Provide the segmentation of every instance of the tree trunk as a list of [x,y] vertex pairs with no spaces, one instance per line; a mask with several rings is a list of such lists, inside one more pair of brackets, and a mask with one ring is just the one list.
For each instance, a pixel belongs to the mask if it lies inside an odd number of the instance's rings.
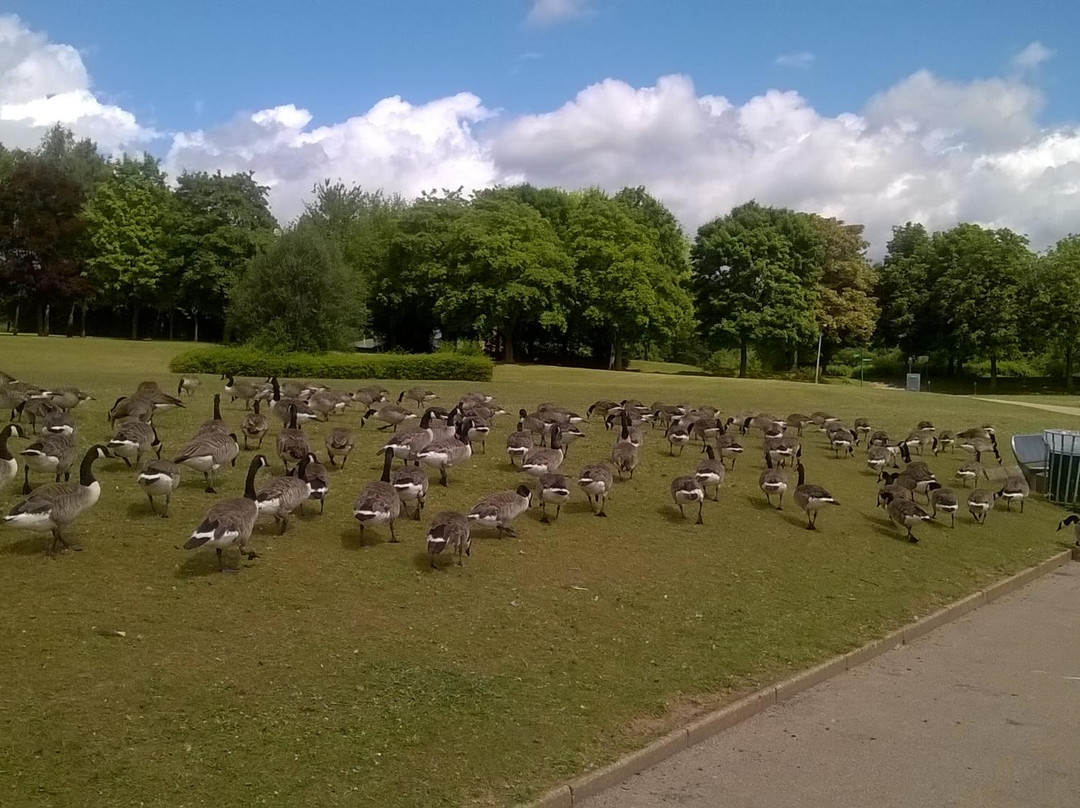
[[797,345],[793,350],[793,355],[792,372],[797,375],[799,368],[799,351]]
[[740,355],[739,378],[746,378],[747,374],[748,352],[748,344],[745,338],[740,342]]
[[503,355],[505,363],[512,363],[516,361],[512,329],[507,328],[503,333],[504,349]]
[[50,330],[51,332],[50,324],[51,304],[46,303],[44,309],[44,320],[43,324],[44,328],[44,336],[50,336]]
[[955,356],[951,355],[948,358],[948,375],[952,378],[955,374]]
[[138,327],[140,308],[138,304],[134,304],[133,307],[131,327],[131,340],[138,340]]
[[36,332],[38,336],[44,336],[44,305],[39,303],[36,309]]
[[85,303],[81,305],[81,322],[80,335],[83,339],[86,337],[86,323],[87,307]]
[[174,310],[170,308],[168,316],[168,338],[170,342],[174,339]]
[[77,303],[73,302],[71,305],[67,319],[65,335],[68,339],[74,336],[74,317]]
[[1073,379],[1073,352],[1072,345],[1070,344],[1065,347],[1065,388],[1067,393],[1071,394],[1074,388]]
[[615,352],[614,359],[615,370],[623,370],[623,349],[622,342],[618,335],[616,335],[614,350]]
[[195,343],[199,342],[199,320],[197,312],[193,315],[193,324],[194,328],[193,333],[193,339]]
[[990,362],[990,368],[991,376],[990,387],[991,391],[996,390],[997,386],[998,369],[997,366],[997,355],[991,355]]
[[16,302],[13,325],[13,335],[17,336],[19,332],[19,325],[21,305],[21,300]]

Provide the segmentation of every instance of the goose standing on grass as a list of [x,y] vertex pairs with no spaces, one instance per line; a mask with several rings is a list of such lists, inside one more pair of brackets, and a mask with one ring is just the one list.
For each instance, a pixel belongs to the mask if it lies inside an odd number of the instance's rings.
[[[877,498],[877,506],[879,507],[888,502],[890,498],[912,499],[913,489],[899,483],[900,473],[894,473],[882,472],[879,477],[879,481],[885,484],[879,490]],[[908,476],[904,481],[911,484],[911,480]]]
[[35,473],[54,474],[56,482],[60,482],[61,475],[65,475],[65,481],[70,480],[70,470],[77,456],[77,448],[74,436],[64,435],[43,437],[30,443],[20,453],[24,463],[24,480],[23,495],[30,494],[29,474],[32,469]]
[[308,483],[310,490],[308,498],[319,503],[319,513],[324,514],[325,501],[330,489],[328,470],[325,465],[319,462],[316,454],[311,453],[307,455],[307,464],[302,472],[299,464],[289,473],[293,476],[303,480]]
[[154,411],[154,405],[145,399],[137,396],[119,397],[108,412],[107,417],[112,428],[117,421],[127,418],[132,418],[146,422],[151,422]]
[[528,453],[522,462],[521,470],[530,475],[536,477],[557,471],[565,458],[565,454],[562,445],[562,428],[555,424],[551,429],[550,448],[535,448]]
[[898,527],[906,530],[907,538],[910,543],[918,543],[919,539],[913,535],[912,529],[919,524],[930,521],[932,517],[924,511],[922,507],[910,500],[891,496],[885,494],[885,507],[890,520]]
[[955,529],[955,516],[959,509],[959,501],[955,492],[935,481],[928,488],[930,503],[932,507],[931,517],[935,519],[939,510],[949,514],[951,518],[951,527]]
[[278,455],[285,467],[286,475],[290,469],[290,462],[294,465],[298,464],[312,451],[307,436],[299,426],[297,418],[297,411],[294,405],[289,405],[288,426],[282,429],[277,438],[276,445]]
[[64,530],[83,513],[95,505],[100,496],[101,488],[93,473],[93,464],[96,459],[109,457],[108,448],[98,444],[90,447],[81,461],[79,482],[47,483],[38,487],[25,499],[14,507],[4,519],[4,523],[16,527],[20,527],[36,532],[52,532],[53,542],[49,550],[50,555],[55,554],[58,543],[66,549],[81,550],[81,546],[69,542],[63,534]]
[[392,474],[391,482],[401,501],[403,510],[407,513],[406,502],[415,502],[414,520],[419,521],[426,502],[426,498],[429,488],[429,481],[426,471],[419,466],[410,466],[406,465]]
[[397,491],[391,483],[390,471],[394,456],[392,450],[385,450],[383,470],[380,480],[368,483],[361,490],[353,506],[353,516],[359,523],[362,538],[366,527],[388,524],[391,536],[390,543],[397,543],[394,524],[401,511],[401,501]]
[[155,411],[163,411],[174,408],[185,408],[184,403],[178,398],[163,392],[156,381],[145,381],[140,383],[134,396],[140,397],[147,401],[153,406]]
[[283,535],[286,530],[289,516],[298,508],[302,508],[303,504],[311,495],[311,487],[304,477],[311,455],[307,454],[299,463],[296,476],[272,477],[268,483],[257,491],[255,502],[259,515],[268,515],[273,517],[278,527],[278,534]]
[[937,435],[937,444],[938,448],[935,451],[936,454],[947,449],[952,452],[956,442],[955,434],[949,430],[944,430]]
[[436,514],[429,528],[426,538],[426,545],[432,568],[438,569],[434,558],[445,550],[457,556],[457,566],[463,566],[462,555],[471,556],[471,532],[469,520],[465,515],[454,511],[443,511]]
[[694,476],[680,476],[673,479],[670,485],[671,497],[679,509],[681,515],[685,520],[684,504],[698,503],[698,512],[696,524],[703,525],[703,518],[702,514],[705,497],[705,491]]
[[854,424],[856,436],[855,441],[857,446],[861,437],[869,437],[873,430],[869,418],[861,417],[855,419]]
[[771,506],[771,496],[775,494],[780,495],[776,510],[782,510],[782,499],[788,488],[787,476],[781,469],[773,467],[771,456],[766,452],[765,459],[767,467],[759,477],[759,487],[767,497],[767,502]]
[[1061,520],[1057,529],[1059,531],[1068,526],[1072,526],[1075,542],[1075,546],[1080,547],[1080,517],[1075,514],[1071,514],[1062,520]]
[[361,429],[368,419],[383,421],[385,425],[378,428],[381,432],[391,428],[396,432],[399,425],[409,420],[417,418],[417,414],[396,404],[385,404],[377,410],[369,409],[361,419]]
[[679,455],[681,456],[686,444],[690,441],[690,434],[686,427],[680,422],[672,422],[665,432],[665,436],[669,444],[669,456],[674,456],[674,446],[678,445],[680,449]]
[[217,494],[214,487],[217,471],[223,466],[230,463],[234,465],[239,452],[239,441],[234,433],[226,434],[217,432],[196,436],[182,447],[181,451],[173,459],[174,463],[188,466],[202,473],[206,482],[205,493]]
[[[585,466],[578,476],[578,483],[587,496],[590,506],[596,517],[608,517],[605,510],[606,501],[612,490],[614,478],[611,468],[605,462],[595,462]],[[594,497],[599,508],[595,510],[593,504]]]
[[385,388],[378,385],[369,385],[358,389],[353,395],[353,400],[360,403],[368,408],[377,403],[381,403],[386,401],[386,395],[389,391]]
[[269,427],[269,420],[266,416],[260,412],[260,401],[256,400],[254,403],[254,411],[246,413],[241,425],[241,430],[244,435],[244,449],[249,450],[249,439],[257,439],[258,443],[256,449],[261,449],[261,445],[264,437],[268,431]]
[[[431,423],[433,416],[433,411],[429,409],[422,414],[419,427],[405,429],[395,433],[377,453],[382,453],[389,449],[393,451],[395,457],[403,460],[406,464],[435,439]],[[456,410],[449,413],[448,420],[452,423],[456,414]]]
[[976,461],[981,463],[983,453],[992,453],[1000,464],[1003,462],[994,436],[992,434],[988,437],[958,437],[956,444],[960,449],[973,455]]
[[994,499],[993,495],[988,490],[976,488],[970,492],[967,499],[967,503],[970,514],[976,523],[984,525],[987,515],[993,507]]
[[523,422],[519,420],[516,431],[509,434],[506,440],[506,450],[512,467],[514,464],[515,457],[522,461],[535,445],[535,441],[532,433],[525,430]]
[[352,429],[348,427],[336,427],[326,435],[325,443],[331,467],[337,467],[336,458],[342,457],[340,468],[344,469],[348,457],[355,445],[355,436]]
[[23,402],[17,409],[20,419],[24,414],[29,417],[31,430],[37,433],[37,422],[43,420],[52,413],[59,411],[59,408],[54,405],[46,399],[34,397]]
[[205,546],[215,547],[219,569],[222,572],[237,573],[240,565],[235,568],[226,568],[222,551],[229,546],[236,546],[240,554],[252,560],[258,556],[255,552],[245,550],[258,516],[254,480],[259,469],[268,465],[266,457],[258,454],[252,460],[248,468],[243,496],[218,502],[211,506],[203,520],[182,547],[189,550]]
[[551,522],[546,511],[546,504],[552,504],[556,506],[555,518],[558,519],[561,512],[561,506],[569,499],[570,491],[569,481],[565,475],[557,473],[549,473],[541,476],[538,480],[538,498],[540,499],[542,512],[541,522],[547,524]]
[[165,496],[165,510],[158,515],[164,518],[168,517],[172,494],[179,486],[181,479],[181,466],[172,462],[156,459],[148,462],[138,475],[137,482],[147,496],[153,513],[158,514],[154,501],[154,496]]
[[143,454],[152,451],[160,458],[162,444],[155,428],[151,425],[138,420],[126,420],[119,425],[108,445],[112,456],[122,458],[130,469],[133,460],[138,468]]
[[449,484],[447,474],[449,469],[467,461],[472,455],[472,450],[467,439],[468,431],[471,426],[471,419],[466,419],[457,425],[457,437],[448,439],[433,441],[415,455],[419,462],[439,469],[440,475],[440,484],[445,487]]
[[888,448],[881,446],[869,446],[867,450],[866,461],[867,467],[872,471],[879,474],[884,470],[885,466],[891,462],[895,462],[894,455],[890,452]]
[[842,457],[846,459],[854,454],[855,433],[845,428],[832,430],[828,434],[830,445],[834,452],[834,456],[838,458]]
[[252,381],[241,380],[237,381],[232,374],[226,374],[227,383],[224,389],[224,393],[230,396],[230,403],[234,402],[238,399],[244,400],[245,410],[250,409],[252,401],[259,393],[262,386]]
[[595,410],[605,419],[605,424],[606,428],[611,429],[610,423],[606,420],[608,416],[614,413],[623,411],[621,407],[618,403],[608,400],[598,400],[588,407],[586,413],[586,419],[591,421],[591,416]]
[[699,462],[694,477],[705,492],[710,488],[715,488],[713,500],[719,502],[719,490],[724,481],[726,474],[726,469],[721,460],[716,459],[714,448],[710,445],[706,445],[705,450],[708,458]]
[[0,493],[17,477],[18,465],[8,446],[8,440],[13,436],[26,439],[26,435],[21,426],[17,424],[12,423],[5,426],[0,432]]
[[179,380],[177,390],[177,398],[186,393],[189,397],[193,396],[198,388],[201,384],[201,380],[198,376],[190,375],[183,375]]
[[830,505],[835,506],[839,504],[831,494],[824,488],[818,485],[805,483],[805,471],[801,461],[797,466],[798,482],[794,494],[795,503],[806,513],[808,521],[807,530],[815,530],[818,511],[822,508]]
[[1007,511],[1011,511],[1011,504],[1018,501],[1020,505],[1020,512],[1024,513],[1024,503],[1030,491],[1029,485],[1023,477],[1010,476],[1006,481],[1000,490],[994,494],[994,500],[1001,498],[1006,501]]
[[515,538],[518,534],[509,524],[528,509],[532,499],[532,491],[526,484],[520,484],[515,491],[501,491],[486,496],[477,502],[466,516],[473,528],[477,526],[496,530],[500,540],[505,534]]
[[626,473],[632,479],[639,460],[639,443],[635,445],[630,424],[631,420],[629,415],[624,411],[622,415],[622,427],[620,436],[612,450],[611,458],[621,480]]
[[76,430],[75,420],[70,411],[57,408],[56,410],[47,414],[42,420],[42,427],[41,434],[62,434],[73,435]]
[[738,458],[745,450],[732,433],[722,433],[717,440],[717,448],[719,449],[722,460],[730,459],[731,463],[731,469],[734,470],[735,464]]
[[220,405],[221,394],[215,393],[213,399],[213,415],[211,419],[203,422],[198,428],[195,434],[199,435],[217,432],[228,433],[228,427],[225,421],[221,418]]
[[93,396],[77,387],[73,386],[62,386],[53,388],[49,392],[49,400],[55,405],[65,411],[70,411],[86,400],[93,400]]
[[973,485],[977,484],[978,477],[981,475],[989,479],[983,466],[977,461],[973,459],[967,461],[960,466],[954,475],[961,480],[966,489],[968,480],[972,481]]
[[414,387],[400,393],[397,400],[399,404],[405,399],[412,401],[416,401],[418,406],[422,406],[429,401],[438,398],[437,394],[430,390],[422,387]]

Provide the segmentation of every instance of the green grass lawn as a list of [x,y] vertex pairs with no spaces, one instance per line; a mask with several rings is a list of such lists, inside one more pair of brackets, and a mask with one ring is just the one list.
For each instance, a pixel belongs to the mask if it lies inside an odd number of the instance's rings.
[[[672,458],[659,430],[647,436],[635,480],[616,484],[607,520],[593,518],[578,491],[556,525],[542,525],[534,511],[520,518],[516,540],[478,534],[465,567],[432,572],[423,553],[424,525],[401,521],[395,546],[377,529],[362,544],[350,508],[361,484],[377,477],[382,436],[367,426],[345,472],[335,472],[325,515],[300,518],[279,538],[269,522],[256,529],[257,558],[235,576],[218,574],[213,552],[178,550],[214,498],[203,493],[201,475],[189,474],[174,498],[171,520],[155,518],[122,461],[102,461],[102,500],[71,530],[86,551],[49,560],[44,537],[7,528],[0,535],[0,583],[6,614],[0,630],[0,803],[13,805],[128,804],[502,805],[514,803],[639,745],[690,715],[861,643],[1065,547],[1054,506],[1031,500],[1024,515],[997,510],[981,528],[962,515],[955,530],[933,524],[921,528],[922,543],[909,546],[874,506],[876,484],[861,459],[835,460],[818,433],[804,438],[807,478],[829,488],[843,506],[821,514],[819,532],[808,532],[799,513],[767,509],[757,485],[760,438],[752,436],[718,503],[707,503],[704,527],[680,520],[667,492],[671,476],[692,472],[701,455],[692,447]],[[955,397],[843,386],[514,366],[498,368],[489,389],[509,410],[550,399],[581,410],[600,397],[714,403],[726,413],[753,408],[778,412],[828,410],[903,434],[923,417],[949,429],[992,421],[1006,447],[1009,433],[1080,424],[1080,419]],[[181,344],[1,337],[0,369],[42,384],[78,383],[98,398],[78,408],[81,447],[110,437],[104,414],[113,400],[145,378],[176,384],[164,368]],[[513,419],[499,422],[484,454],[451,473],[449,489],[433,486],[427,509],[468,508],[483,494],[517,485],[502,446]],[[210,413],[211,393],[223,383],[207,376],[187,410],[162,413],[156,420],[169,456]],[[567,470],[608,455],[614,437],[595,422],[569,451]],[[221,478],[219,491],[239,495],[249,452]],[[930,460],[939,477],[949,477],[964,457],[959,453]],[[446,403],[477,384],[434,383]],[[19,498],[14,486],[0,494],[5,513]],[[228,404],[223,416],[238,426],[243,409]],[[308,428],[320,448],[326,424]],[[359,428],[358,411],[338,419]],[[272,439],[263,445],[279,473]]]

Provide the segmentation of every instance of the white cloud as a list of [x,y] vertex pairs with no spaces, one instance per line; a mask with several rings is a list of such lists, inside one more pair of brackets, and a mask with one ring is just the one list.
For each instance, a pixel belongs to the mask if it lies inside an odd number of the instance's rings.
[[153,130],[139,125],[132,113],[118,106],[104,103],[91,91],[90,79],[78,51],[69,45],[49,43],[45,34],[32,31],[13,15],[0,15],[0,141],[8,146],[25,147],[35,146],[49,127],[56,123],[64,124],[78,135],[94,138],[104,151],[115,152],[135,143],[143,143],[155,135]]
[[785,53],[777,57],[773,62],[778,66],[799,69],[809,69],[816,60],[816,57],[811,51],[800,51]]
[[531,8],[526,18],[526,22],[532,25],[545,26],[562,22],[582,16],[586,12],[587,0],[533,0]]
[[1055,52],[1038,41],[1034,41],[1012,57],[1010,64],[1017,70],[1022,72],[1032,70],[1051,58]]

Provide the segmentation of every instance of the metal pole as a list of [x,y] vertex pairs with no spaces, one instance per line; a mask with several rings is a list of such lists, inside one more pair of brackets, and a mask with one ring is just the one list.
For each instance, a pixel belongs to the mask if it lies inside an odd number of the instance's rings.
[[821,357],[822,333],[819,332],[819,336],[817,348],[817,354],[815,372],[815,384],[817,384],[819,380]]

